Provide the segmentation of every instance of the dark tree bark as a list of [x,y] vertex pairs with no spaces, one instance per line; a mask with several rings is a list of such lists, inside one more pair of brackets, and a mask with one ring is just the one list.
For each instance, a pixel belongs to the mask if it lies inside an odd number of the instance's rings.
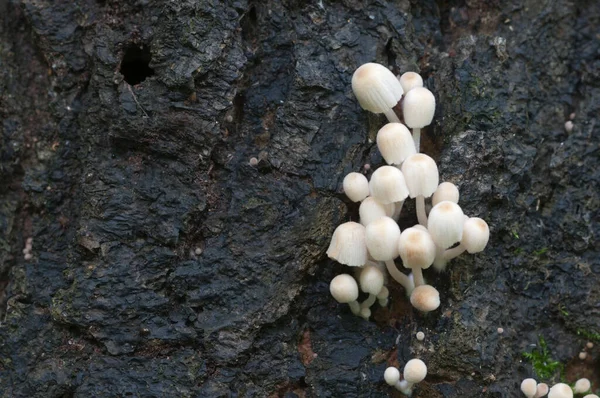
[[[0,397],[380,397],[395,393],[383,382],[383,370],[418,356],[429,365],[428,379],[417,388],[415,397],[519,397],[522,378],[535,376],[530,363],[522,358],[543,335],[552,358],[564,364],[568,382],[586,376],[599,388],[600,298],[600,162],[599,136],[600,92],[600,4],[596,1],[302,1],[0,0]],[[349,87],[354,68],[372,60],[391,66],[394,72],[419,71],[438,100],[434,124],[424,130],[422,150],[438,161],[442,180],[458,184],[465,213],[487,219],[493,236],[485,252],[453,260],[447,273],[425,275],[441,292],[442,306],[427,317],[412,310],[400,288],[392,287],[391,308],[377,308],[370,323],[354,316],[331,299],[327,286],[332,277],[348,270],[324,257],[333,228],[358,214],[341,193],[341,181],[346,173],[383,164],[373,140],[384,119],[362,112]],[[414,208],[408,207],[401,228],[415,224]],[[595,341],[586,361],[576,358],[586,342]],[[567,134],[563,124],[575,112],[573,131]],[[418,329],[427,333],[421,344],[413,336]],[[32,237],[31,251],[22,252]]]

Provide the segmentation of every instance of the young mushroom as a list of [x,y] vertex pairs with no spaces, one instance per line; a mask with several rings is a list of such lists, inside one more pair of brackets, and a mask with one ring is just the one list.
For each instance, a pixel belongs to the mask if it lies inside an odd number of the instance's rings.
[[589,379],[585,378],[580,378],[582,379],[577,380],[574,387],[574,392],[577,394],[582,394],[587,392],[590,391],[591,387],[591,383]]
[[445,269],[446,262],[443,257],[444,249],[448,248],[454,244],[461,241],[462,237],[465,218],[461,208],[455,203],[448,201],[442,201],[432,208],[428,220],[427,228],[435,243],[436,243],[438,255],[437,255],[433,265],[436,270],[441,271]]
[[406,364],[404,368],[403,375],[404,379],[399,383],[400,391],[405,394],[410,396],[412,393],[412,389],[414,385],[424,380],[427,374],[427,367],[423,361],[419,359],[410,359]]
[[378,200],[371,196],[364,199],[359,207],[359,211],[360,223],[365,226],[379,218],[386,216],[390,217],[393,215],[395,208],[395,203],[383,204]]
[[336,301],[343,304],[348,303],[353,314],[359,315],[361,308],[357,300],[359,292],[358,290],[358,286],[355,279],[351,275],[345,274],[335,276],[330,283],[330,292]]
[[413,138],[415,145],[416,151],[420,152],[420,131],[423,127],[428,126],[432,122],[435,111],[435,98],[429,90],[423,87],[417,87],[412,89],[404,96],[403,107],[403,111],[405,123],[407,126],[413,129]]
[[527,378],[522,381],[520,389],[527,398],[534,398],[537,392],[537,384],[536,380],[531,378]]
[[536,389],[536,393],[534,396],[534,398],[539,398],[543,397],[547,395],[549,391],[549,386],[545,383],[538,383]]
[[352,79],[352,89],[359,102],[360,106],[364,109],[377,114],[384,113],[389,121],[399,123],[400,121],[393,109],[400,100],[403,94],[403,90],[399,81],[389,69],[382,65],[375,63],[368,63],[359,67],[354,73]]
[[457,187],[453,184],[449,182],[442,182],[437,188],[432,197],[432,206],[436,205],[442,201],[450,201],[454,203],[458,203],[459,199],[459,192]]
[[408,228],[402,232],[398,241],[398,250],[404,266],[413,270],[415,288],[424,284],[422,269],[427,269],[432,265],[436,255],[436,247],[429,233],[421,229],[413,228]]
[[409,195],[409,191],[402,173],[398,168],[391,166],[382,166],[375,171],[372,175],[369,184],[371,195],[383,204],[387,204],[404,201],[405,198]]
[[427,217],[425,209],[425,198],[431,196],[437,189],[439,181],[439,174],[437,166],[434,160],[425,154],[418,153],[407,158],[402,165],[401,168],[411,198],[416,198],[416,207],[419,224],[427,226]]
[[402,123],[388,123],[379,130],[376,138],[378,148],[387,164],[392,165],[401,165],[405,159],[412,155],[416,154],[416,150],[414,144],[410,131]]
[[433,286],[429,285],[422,285],[414,288],[410,296],[410,301],[413,306],[418,310],[424,312],[430,312],[435,310],[439,307],[440,303],[439,292]]
[[365,227],[359,223],[353,222],[346,222],[337,227],[333,234],[331,242],[327,252],[328,257],[342,264],[353,266],[363,266],[367,260],[367,249],[365,241]]
[[384,379],[387,384],[398,389],[400,389],[400,373],[398,369],[394,367],[387,367],[384,373]]
[[570,386],[564,383],[558,383],[551,388],[548,395],[548,398],[573,398],[573,392]]
[[419,87],[423,87],[423,80],[421,76],[417,73],[413,72],[406,72],[400,76],[399,80],[405,94],[414,88]]
[[484,250],[489,240],[489,226],[482,218],[472,217],[464,221],[462,238],[459,245],[444,252],[444,260],[448,261],[460,255],[465,251],[471,254],[477,253]]
[[343,181],[343,188],[344,192],[349,199],[353,202],[357,202],[362,201],[369,196],[370,193],[368,179],[362,174],[354,172],[347,174]]

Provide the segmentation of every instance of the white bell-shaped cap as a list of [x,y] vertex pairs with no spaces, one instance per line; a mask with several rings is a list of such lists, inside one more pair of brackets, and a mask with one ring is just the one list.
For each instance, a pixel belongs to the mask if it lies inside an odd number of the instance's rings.
[[418,310],[424,312],[428,312],[436,310],[440,304],[439,292],[433,286],[429,285],[420,285],[413,290],[410,297],[411,304]]
[[418,153],[407,158],[404,162],[401,167],[411,198],[414,198],[420,195],[427,197],[431,196],[437,189],[439,181],[439,174],[437,166],[434,160],[426,154]]
[[391,386],[395,386],[398,382],[400,379],[400,373],[398,369],[394,367],[389,367],[385,370],[384,375],[384,379],[387,384]]
[[537,385],[536,392],[537,390],[535,397],[543,397],[547,395],[549,391],[549,386],[545,383],[540,383]]
[[347,174],[343,181],[343,188],[344,192],[349,199],[354,202],[358,202],[363,200],[369,196],[370,192],[369,187],[369,183],[367,179],[363,174],[354,172]]
[[359,292],[357,283],[355,279],[350,275],[346,274],[342,274],[333,278],[330,284],[330,292],[336,301],[340,303],[348,303],[357,300]]
[[362,225],[367,226],[371,222],[381,217],[386,216],[391,217],[394,211],[395,207],[395,203],[383,204],[375,198],[371,196],[362,201],[359,207],[359,211],[360,221]]
[[353,222],[346,222],[337,227],[333,234],[331,242],[327,252],[328,257],[335,260],[340,263],[351,266],[363,266],[367,260],[367,251],[365,239],[366,235],[365,227],[359,223]]
[[417,73],[413,72],[406,72],[400,76],[399,80],[405,94],[414,88],[419,87],[423,87],[423,80],[421,76]]
[[428,218],[428,230],[435,243],[442,248],[446,249],[456,243],[461,241],[463,232],[464,219],[464,215],[459,205],[449,201],[442,201],[432,208]]
[[378,148],[386,162],[391,165],[399,165],[408,157],[416,153],[415,145],[410,131],[402,123],[388,123],[379,130],[376,138]]
[[429,233],[425,230],[413,227],[403,230],[398,241],[399,254],[406,268],[414,268],[416,267],[426,269],[430,267],[434,260],[436,255],[436,247],[434,242]]
[[390,109],[397,105],[403,94],[402,86],[398,80],[390,70],[384,66],[376,63],[368,63],[359,67],[354,73],[352,79],[352,89],[359,102],[360,106],[364,109],[378,114]]
[[574,392],[577,394],[582,394],[587,392],[590,391],[591,387],[591,383],[589,379],[585,378],[580,378],[582,379],[577,380],[574,387]]
[[383,204],[386,204],[403,201],[409,195],[409,191],[402,173],[398,168],[391,166],[381,166],[372,175],[369,183],[371,195]]
[[419,359],[411,359],[405,365],[403,373],[404,379],[410,383],[416,384],[424,380],[427,374],[427,367],[423,361]]
[[390,217],[382,217],[367,225],[366,230],[366,245],[371,256],[378,261],[387,261],[392,260],[398,256],[398,240],[400,236],[400,229],[397,223]]
[[484,250],[489,240],[489,233],[490,235],[488,224],[483,219],[475,217],[471,217],[464,222],[462,239],[461,240],[461,244],[466,248],[467,252],[473,254]]
[[531,378],[527,378],[522,381],[520,389],[527,398],[532,398],[536,395],[537,391],[537,381]]
[[459,199],[459,192],[457,187],[453,183],[447,182],[442,182],[437,188],[432,197],[432,203],[433,207],[442,201],[450,201],[454,203],[458,203]]
[[411,90],[404,96],[403,107],[404,120],[406,125],[411,128],[422,128],[432,123],[435,111],[435,97],[427,88],[421,87],[416,87]]
[[551,388],[548,395],[548,398],[573,398],[573,392],[570,386],[564,383],[558,383]]
[[359,277],[359,281],[361,289],[363,292],[375,295],[378,295],[383,287],[384,283],[384,275],[378,267],[372,266],[365,266],[362,270]]

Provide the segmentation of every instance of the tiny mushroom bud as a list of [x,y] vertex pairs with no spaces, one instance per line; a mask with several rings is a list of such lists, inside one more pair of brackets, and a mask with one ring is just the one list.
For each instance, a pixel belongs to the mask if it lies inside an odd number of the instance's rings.
[[382,290],[384,282],[384,275],[377,267],[373,266],[365,266],[360,274],[359,280],[361,289],[363,292],[368,293],[374,295],[378,295],[381,290]]
[[400,165],[408,157],[416,153],[416,151],[411,133],[402,123],[389,123],[380,129],[377,135],[377,144],[378,148],[386,162],[391,165]]
[[570,386],[564,383],[558,383],[551,388],[548,395],[548,398],[573,398],[573,392]]
[[351,310],[355,315],[359,315],[361,310],[360,304],[356,301],[359,293],[358,286],[355,279],[351,276],[347,274],[342,274],[333,278],[330,284],[330,292],[336,301],[343,304],[345,303],[349,304]]
[[464,220],[464,215],[459,205],[449,201],[442,201],[433,207],[429,215],[427,228],[435,243],[442,248],[446,249],[462,239]]
[[571,133],[573,129],[574,125],[572,121],[570,120],[568,120],[565,124],[564,126],[565,130],[567,133]]
[[403,372],[404,380],[398,384],[399,390],[403,393],[407,395],[411,395],[413,385],[419,383],[426,377],[427,373],[427,367],[423,361],[419,359],[410,359],[406,364]]
[[359,67],[354,73],[352,79],[352,89],[362,108],[377,114],[384,113],[390,122],[400,122],[392,108],[396,106],[403,94],[403,90],[399,81],[389,69],[382,65],[374,63],[368,63]]
[[449,182],[442,182],[437,188],[432,197],[432,205],[434,206],[443,201],[450,201],[454,203],[458,203],[459,199],[459,192],[457,187],[453,184]]
[[419,153],[407,158],[404,162],[401,167],[409,192],[411,198],[416,198],[417,217],[421,225],[427,225],[427,218],[425,210],[425,198],[431,196],[437,189],[439,181],[439,174],[437,166],[434,160],[427,155]]
[[549,391],[549,386],[545,383],[539,383],[536,388],[536,393],[534,397],[535,398],[539,398],[543,397],[547,395]]
[[332,238],[330,245],[327,251],[327,255],[331,258],[342,264],[353,266],[363,266],[367,260],[367,249],[365,241],[366,232],[364,226],[358,223],[352,222],[347,222],[338,226],[334,232]]
[[423,87],[416,87],[411,90],[405,95],[403,103],[403,112],[406,125],[413,129],[413,138],[417,152],[420,152],[420,131],[423,127],[428,126],[432,122],[435,111],[435,97],[429,90]]
[[400,373],[398,369],[394,367],[389,367],[385,370],[384,375],[384,379],[387,384],[391,386],[395,386],[398,382],[400,379]]
[[358,202],[363,200],[369,196],[369,183],[367,179],[363,174],[354,172],[347,174],[343,181],[343,188],[344,192],[349,199],[354,202]]
[[590,391],[591,387],[591,381],[586,378],[582,378],[578,380],[577,380],[574,387],[574,392],[577,394],[582,394],[587,392]]
[[369,185],[372,196],[379,200],[382,204],[386,204],[403,201],[407,197],[409,193],[403,174],[398,168],[391,166],[382,166],[373,173]]
[[424,312],[428,312],[436,310],[440,304],[439,292],[432,286],[428,285],[420,285],[422,286],[415,287],[410,297],[411,304],[418,310]]
[[587,357],[587,353],[585,351],[581,351],[583,352],[580,352],[578,356],[580,360],[585,360]]
[[401,85],[405,94],[414,88],[423,86],[423,80],[421,76],[417,73],[413,72],[405,72],[399,79]]
[[521,386],[521,390],[526,397],[529,398],[534,398],[537,392],[537,381],[531,378],[527,378],[522,381]]
[[466,251],[471,254],[480,252],[484,250],[489,240],[489,228],[487,223],[482,218],[472,217],[464,222],[463,231],[463,236],[460,243],[465,247]]
[[416,337],[418,341],[423,341],[425,337],[425,334],[421,331],[420,331],[416,333]]

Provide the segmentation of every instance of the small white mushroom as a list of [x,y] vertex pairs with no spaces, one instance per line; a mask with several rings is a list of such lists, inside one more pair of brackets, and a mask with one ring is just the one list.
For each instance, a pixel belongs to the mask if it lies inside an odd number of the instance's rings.
[[433,286],[429,285],[420,285],[422,286],[415,287],[411,294],[410,299],[411,304],[418,310],[424,312],[430,312],[435,310],[440,306],[440,301],[439,292]]
[[389,385],[397,388],[400,378],[400,373],[398,369],[394,367],[387,367],[384,373],[384,378],[385,382]]
[[422,270],[430,267],[435,259],[436,253],[436,247],[429,233],[420,229],[414,228],[408,228],[402,232],[398,241],[398,250],[404,266],[407,268],[411,268],[413,273],[415,286],[424,285]]
[[582,378],[578,380],[577,380],[574,387],[574,392],[577,394],[582,394],[587,392],[590,391],[591,387],[591,381],[586,378]]
[[429,215],[427,228],[435,243],[441,248],[445,249],[462,240],[464,220],[464,215],[461,208],[455,203],[448,201],[442,201],[433,207]]
[[446,250],[444,254],[444,259],[448,261],[456,257],[466,251],[471,254],[477,253],[484,250],[489,240],[489,226],[482,218],[472,217],[466,220],[463,225],[463,234],[459,245],[453,248]]
[[399,81],[389,69],[382,65],[374,63],[368,63],[359,67],[354,73],[352,79],[352,89],[362,108],[377,114],[384,113],[390,122],[400,122],[392,108],[396,106],[403,94],[403,90]]
[[584,398],[600,398],[600,397],[597,396],[599,395],[593,394],[589,394],[583,397]]
[[376,296],[382,290],[384,282],[384,276],[382,272],[377,267],[373,266],[365,266],[362,270],[360,274],[359,280],[360,286],[362,291]]
[[443,201],[450,201],[454,203],[458,203],[459,199],[459,192],[457,187],[453,183],[449,182],[442,182],[437,188],[432,197],[432,205],[434,206]]
[[386,216],[391,217],[395,209],[395,203],[383,204],[374,197],[368,197],[362,201],[359,207],[359,211],[360,223],[365,226],[379,218]]
[[399,80],[405,94],[414,88],[419,87],[423,87],[423,80],[421,76],[417,73],[413,72],[406,72],[400,76]]
[[537,381],[531,378],[527,378],[522,381],[521,386],[521,390],[526,397],[529,398],[534,398],[537,392]]
[[427,374],[427,367],[423,361],[419,359],[410,359],[406,364],[404,368],[403,374],[404,380],[400,382],[400,391],[407,395],[411,395],[412,391],[412,387],[416,384],[424,380]]
[[564,383],[558,383],[551,388],[548,395],[548,398],[573,398],[573,392],[570,386]]
[[383,204],[387,204],[404,201],[409,194],[409,191],[402,173],[398,168],[391,166],[382,166],[375,171],[372,175],[369,184],[371,195]]
[[421,331],[420,331],[416,333],[416,337],[418,341],[423,341],[425,337],[425,334]]
[[358,286],[355,279],[350,275],[344,273],[333,278],[330,284],[330,292],[336,301],[343,304],[348,303],[352,311],[355,315],[359,315],[360,311],[360,304],[356,301],[359,293]]
[[363,266],[367,260],[367,249],[365,240],[366,234],[365,226],[355,222],[346,222],[337,227],[333,234],[331,242],[327,252],[328,257],[342,264],[353,266]]
[[387,164],[394,165],[400,165],[408,157],[416,153],[416,151],[411,133],[402,123],[389,123],[380,129],[377,135],[377,146]]
[[354,172],[347,174],[343,181],[343,188],[344,192],[349,199],[354,202],[358,202],[363,200],[369,196],[370,192],[369,187],[369,183],[367,179],[363,174]]
[[427,216],[425,210],[425,198],[432,196],[438,187],[439,179],[438,167],[433,159],[427,155],[419,153],[406,158],[401,167],[407,187],[411,198],[416,198],[417,216],[420,224],[426,226],[427,224]]
[[430,125],[433,119],[436,104],[434,95],[426,88],[422,87],[417,87],[412,89],[404,96],[403,107],[404,120],[407,126],[413,129],[413,138],[415,145],[416,151],[420,152],[420,130],[424,127]]
[[549,391],[549,386],[545,383],[539,383],[536,388],[536,393],[534,396],[534,398],[539,398],[543,397],[547,395]]

